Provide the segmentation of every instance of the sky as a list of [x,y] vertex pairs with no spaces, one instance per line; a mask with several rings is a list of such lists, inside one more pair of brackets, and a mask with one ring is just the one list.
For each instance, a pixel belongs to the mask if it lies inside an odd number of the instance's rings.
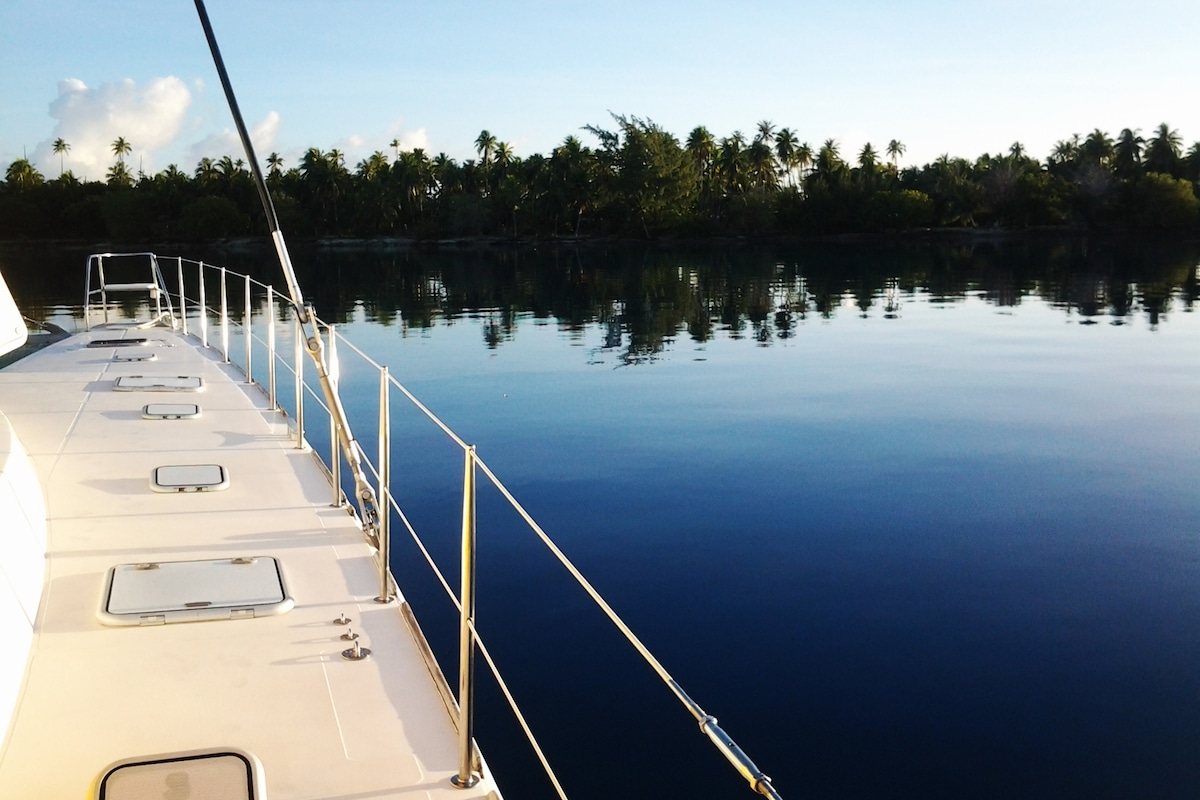
[[[311,147],[342,150],[350,167],[376,150],[392,155],[391,141],[462,160],[475,157],[474,140],[485,128],[520,156],[547,154],[570,134],[597,145],[584,126],[612,127],[612,113],[651,120],[681,139],[702,124],[718,138],[740,131],[751,139],[762,119],[790,129],[815,148],[832,138],[849,161],[869,142],[881,154],[893,138],[905,144],[900,166],[926,164],[944,153],[969,158],[1005,151],[1018,140],[1033,157],[1045,158],[1056,141],[1099,128],[1114,137],[1126,126],[1148,136],[1164,121],[1189,145],[1200,138],[1200,108],[1193,89],[1200,72],[1200,1],[1172,0],[1068,2],[1064,0],[825,0],[603,0],[539,0],[414,2],[410,0],[207,0],[208,11],[260,160],[277,151],[289,168]],[[114,160],[111,144],[120,135],[132,145],[127,164],[151,174],[173,163],[191,174],[201,157],[242,156],[192,0],[3,0],[0,4],[0,167],[26,156],[50,179],[64,166],[82,178],[101,179]],[[71,145],[63,159],[51,151],[57,137]]]

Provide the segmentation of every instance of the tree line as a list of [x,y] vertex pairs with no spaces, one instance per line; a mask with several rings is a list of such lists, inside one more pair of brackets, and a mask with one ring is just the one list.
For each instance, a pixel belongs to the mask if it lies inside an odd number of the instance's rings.
[[[484,129],[475,140],[476,158],[457,161],[443,153],[431,157],[421,149],[402,150],[397,140],[349,168],[341,151],[310,148],[290,169],[276,152],[267,157],[267,182],[284,231],[298,237],[397,237],[432,240],[465,237],[622,237],[791,236],[894,232],[928,228],[1072,228],[1200,231],[1200,141],[1184,152],[1180,134],[1164,122],[1148,137],[1126,127],[1115,139],[1100,129],[1059,141],[1045,160],[1034,159],[1018,141],[1005,152],[968,159],[946,155],[922,166],[898,166],[905,144],[893,139],[880,153],[869,142],[854,156],[844,155],[832,138],[816,148],[799,141],[794,132],[762,120],[751,138],[739,132],[718,139],[701,125],[682,141],[649,119],[613,114],[611,124],[584,126],[596,142],[591,147],[572,134],[548,155],[515,156],[511,147]],[[121,136],[111,144],[115,159],[103,181],[80,181],[60,162],[60,176],[48,179],[24,158],[9,165],[0,188],[0,237],[181,241],[243,236],[263,231],[262,213],[251,175],[241,158],[202,159],[190,175],[173,164],[157,174],[133,173],[125,162],[134,145]],[[71,145],[58,138],[53,149],[63,160]]]

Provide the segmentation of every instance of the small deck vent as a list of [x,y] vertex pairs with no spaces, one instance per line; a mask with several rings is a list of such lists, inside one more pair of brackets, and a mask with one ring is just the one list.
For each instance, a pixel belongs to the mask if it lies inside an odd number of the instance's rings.
[[172,420],[185,419],[195,419],[201,417],[201,409],[197,404],[175,403],[151,403],[144,406],[142,410],[142,416],[146,419],[168,419]]
[[229,487],[228,473],[223,466],[214,464],[202,465],[168,465],[155,468],[151,477],[151,488],[157,492],[168,493],[221,491]]

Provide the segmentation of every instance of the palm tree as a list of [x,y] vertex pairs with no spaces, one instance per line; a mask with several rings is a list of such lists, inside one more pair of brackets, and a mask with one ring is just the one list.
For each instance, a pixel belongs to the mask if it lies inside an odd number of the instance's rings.
[[858,160],[860,168],[869,170],[874,168],[877,164],[877,154],[874,150],[871,144],[867,142],[860,152]]
[[1159,125],[1154,136],[1150,138],[1146,145],[1144,156],[1144,165],[1147,172],[1158,172],[1178,177],[1182,146],[1182,139],[1178,131],[1170,129],[1169,125],[1164,122]]
[[885,152],[892,162],[894,168],[898,168],[898,158],[904,154],[906,150],[906,146],[898,140],[892,139],[886,147]]
[[195,172],[195,177],[200,184],[202,188],[213,184],[216,180],[218,173],[216,166],[212,159],[208,157],[204,157],[198,163]]
[[72,148],[63,138],[56,138],[53,144],[53,152],[60,155],[60,178],[62,177],[64,170],[64,154],[68,152]]
[[778,174],[776,168],[775,154],[765,138],[756,138],[746,151],[746,155],[750,174],[756,187],[762,190],[773,189],[778,185]]
[[778,132],[775,137],[775,151],[781,167],[788,176],[789,185],[795,185],[796,150],[799,143],[797,137],[790,129],[785,127]]
[[795,163],[800,172],[801,182],[804,179],[806,170],[814,163],[814,154],[811,146],[806,142],[799,144],[795,151]]
[[228,182],[237,171],[239,169],[231,156],[227,155],[220,158],[216,165],[217,172]]
[[497,141],[495,145],[494,153],[495,157],[494,161],[495,165],[500,171],[501,175],[505,174],[507,167],[513,162],[514,158],[511,147],[507,142]]
[[6,172],[6,181],[9,186],[24,189],[43,184],[44,178],[32,165],[27,159],[19,159],[10,164]]
[[696,126],[687,137],[685,148],[690,156],[698,174],[703,176],[711,165],[716,154],[716,143],[711,133],[703,126]]
[[481,158],[481,165],[486,169],[490,164],[491,160],[491,156],[496,145],[497,139],[484,128],[475,140],[475,147]]
[[1021,159],[1025,154],[1026,150],[1024,145],[1018,141],[1014,141],[1013,143],[1009,148],[1009,154],[1014,159]]
[[1186,168],[1186,178],[1194,182],[1200,179],[1200,140],[1192,144],[1184,158],[1184,164]]
[[769,142],[774,139],[775,127],[771,121],[767,120],[760,120],[757,125],[758,132],[754,141],[765,142]]
[[119,136],[112,144],[111,149],[114,154],[122,164],[125,155],[129,154],[132,149],[130,144],[123,136]]
[[833,176],[842,172],[846,168],[838,150],[839,144],[833,139],[827,139],[817,154],[814,163],[814,171],[824,182],[829,182]]
[[1097,128],[1092,131],[1084,141],[1079,150],[1081,157],[1094,166],[1107,167],[1110,163],[1114,154],[1114,143],[1107,133]]
[[269,167],[268,176],[269,179],[276,181],[281,177],[284,160],[277,152],[271,152],[266,159]]
[[133,179],[127,168],[122,160],[118,160],[110,169],[106,175],[107,183],[112,186],[129,187],[133,185]]
[[1121,131],[1115,143],[1113,165],[1117,176],[1123,178],[1133,178],[1141,171],[1142,153],[1145,142],[1140,135],[1140,130],[1133,130],[1126,128]]
[[458,164],[444,152],[440,152],[437,156],[432,159],[430,167],[431,171],[431,188],[438,194],[448,189],[452,190],[456,187],[451,185],[452,172],[458,169]]
[[359,176],[369,180],[373,179],[382,174],[388,169],[388,162],[386,157],[382,152],[377,150],[369,157],[359,162],[356,168]]
[[490,192],[490,179],[492,155],[497,142],[496,137],[485,129],[480,132],[475,141],[475,147],[480,156],[479,166],[483,180],[483,187],[485,195]]
[[335,149],[323,154],[316,148],[310,148],[301,159],[300,170],[316,229],[318,235],[338,228],[338,201],[346,173],[341,152]]
[[1080,138],[1078,134],[1074,134],[1071,139],[1056,142],[1047,161],[1047,167],[1052,174],[1064,177],[1069,176],[1080,156]]
[[878,155],[871,144],[867,142],[860,152],[858,158],[858,163],[859,167],[857,176],[861,184],[870,187],[874,187],[877,181],[878,173]]
[[186,186],[189,180],[187,174],[181,171],[176,164],[172,163],[167,168],[156,175],[154,179],[156,183],[179,186]]
[[748,170],[746,155],[744,148],[745,142],[744,136],[740,131],[736,131],[731,135],[720,140],[716,164],[716,172],[726,195],[741,194],[744,190]]

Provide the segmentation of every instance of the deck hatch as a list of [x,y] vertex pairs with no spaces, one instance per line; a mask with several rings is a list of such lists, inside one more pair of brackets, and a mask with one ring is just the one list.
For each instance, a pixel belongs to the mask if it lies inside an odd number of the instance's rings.
[[144,406],[142,410],[142,417],[148,419],[194,419],[201,417],[201,409],[197,404],[175,403],[151,403]]
[[153,361],[157,360],[157,354],[150,352],[125,351],[114,353],[113,362],[140,362]]
[[123,347],[144,346],[148,344],[148,339],[144,337],[136,337],[134,338],[108,339],[93,339],[88,342],[87,347],[92,348]]
[[96,797],[100,800],[142,800],[146,798],[219,798],[231,800],[263,800],[265,796],[263,776],[260,761],[247,754],[233,750],[178,754],[167,756],[125,760],[107,767],[98,783]]
[[259,556],[250,558],[123,564],[112,567],[108,572],[99,617],[107,625],[135,625],[248,618],[284,613],[292,608],[294,602],[288,595],[279,563],[274,557]]
[[153,376],[131,375],[117,377],[113,388],[117,391],[158,391],[197,392],[203,389],[203,378],[196,376]]
[[155,467],[151,477],[151,487],[154,491],[166,493],[219,491],[229,488],[228,474],[223,466],[214,464],[204,464],[200,465],[170,465]]

